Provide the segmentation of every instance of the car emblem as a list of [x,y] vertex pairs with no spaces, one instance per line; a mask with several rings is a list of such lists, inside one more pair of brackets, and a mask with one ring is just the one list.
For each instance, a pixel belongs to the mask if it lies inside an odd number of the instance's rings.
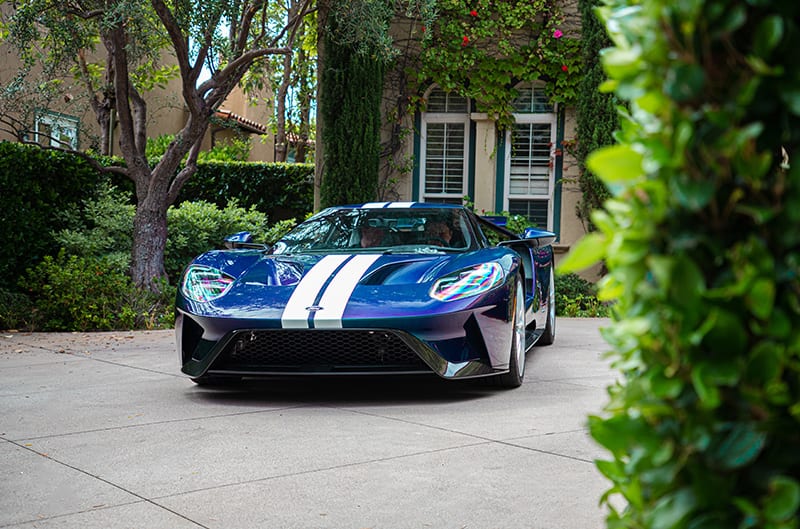
[[324,309],[322,308],[324,307],[317,305],[311,305],[313,306],[306,307],[306,310],[310,312],[316,312]]

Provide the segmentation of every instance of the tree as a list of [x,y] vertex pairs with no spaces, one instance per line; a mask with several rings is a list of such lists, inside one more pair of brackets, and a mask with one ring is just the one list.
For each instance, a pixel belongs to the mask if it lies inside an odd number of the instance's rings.
[[[321,101],[321,111],[325,126],[322,136],[325,145],[324,160],[324,175],[320,192],[322,206],[373,201],[377,197],[380,154],[381,105],[383,86],[384,58],[358,49],[350,42],[340,40],[345,30],[341,27],[344,11],[338,6],[329,16],[325,36],[325,60],[321,75],[322,92]],[[390,13],[387,9],[384,16],[387,24]]]
[[[245,90],[249,92],[251,88],[263,88],[266,82],[271,85],[272,105],[274,112],[273,128],[275,133],[275,162],[287,162],[292,136],[296,140],[297,148],[295,162],[304,163],[307,154],[306,145],[313,135],[312,110],[316,85],[316,41],[317,35],[316,12],[304,17],[298,26],[293,41],[293,48],[291,53],[273,56],[262,65],[258,65],[249,71],[245,79]],[[293,18],[302,4],[299,0],[290,0],[284,3],[277,2],[272,5],[267,15],[274,25],[284,24]]]
[[617,101],[613,94],[600,92],[599,87],[606,78],[600,59],[601,50],[611,46],[611,42],[602,23],[597,17],[595,10],[600,4],[600,0],[579,0],[581,16],[581,56],[584,74],[580,82],[577,103],[576,157],[578,161],[580,173],[578,177],[578,181],[582,196],[576,208],[577,217],[584,223],[585,228],[592,232],[591,212],[603,206],[603,202],[610,196],[603,182],[586,168],[585,161],[588,155],[598,148],[614,144],[613,134],[618,129],[619,123],[617,116]]
[[319,22],[321,30],[319,71],[320,83],[318,131],[324,147],[317,150],[318,184],[315,188],[315,205],[330,205],[374,201],[378,194],[378,176],[381,152],[381,107],[385,66],[395,52],[388,30],[394,4],[385,0],[348,0],[321,4]]
[[[158,288],[158,279],[164,277],[164,250],[166,242],[166,210],[175,201],[181,188],[194,172],[201,143],[214,113],[251,67],[270,56],[290,54],[300,22],[314,9],[312,0],[302,0],[294,4],[293,14],[280,26],[268,25],[265,15],[271,3],[267,0],[215,0],[200,2],[185,0],[132,0],[127,2],[28,0],[17,4],[9,25],[10,37],[25,60],[22,76],[30,71],[36,60],[45,71],[60,71],[68,64],[80,66],[81,53],[92,48],[98,39],[106,56],[105,73],[109,82],[100,103],[114,108],[119,122],[119,145],[126,167],[102,169],[124,173],[135,185],[136,209],[131,267],[132,278],[137,286],[153,290]],[[147,103],[142,95],[141,68],[157,64],[163,54],[174,57],[177,63],[183,102],[187,110],[186,122],[159,162],[151,167],[145,154],[147,135]],[[28,55],[24,50],[44,49],[42,56]],[[203,81],[206,71],[211,75]]]
[[796,0],[675,2],[671,0],[608,0],[602,12],[614,46],[602,55],[611,90],[629,105],[621,116],[618,144],[593,152],[587,164],[608,186],[613,196],[591,217],[598,230],[587,235],[562,264],[562,272],[604,259],[609,273],[602,279],[600,296],[615,301],[613,322],[604,333],[621,374],[602,417],[590,418],[591,434],[611,455],[597,466],[610,481],[608,526],[616,528],[797,528],[800,518],[800,307],[800,168],[797,158],[800,140],[800,7]]
[[299,163],[304,163],[307,152],[306,148],[311,135],[312,124],[311,110],[315,96],[312,90],[316,83],[316,19],[308,16],[307,23],[299,27],[293,53],[282,56],[281,62],[275,70],[278,76],[273,77],[273,91],[275,95],[276,145],[276,154],[275,161],[286,162],[288,155],[291,135],[295,135],[297,147],[295,160]]

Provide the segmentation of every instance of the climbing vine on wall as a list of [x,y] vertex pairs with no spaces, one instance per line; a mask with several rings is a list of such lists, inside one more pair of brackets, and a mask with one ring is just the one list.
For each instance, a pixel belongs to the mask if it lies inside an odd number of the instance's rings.
[[516,0],[501,2],[486,0],[420,0],[414,5],[420,24],[416,30],[421,43],[420,61],[409,73],[421,93],[411,98],[412,104],[425,108],[421,94],[431,83],[476,101],[478,111],[487,113],[496,119],[501,128],[512,124],[512,102],[516,94],[512,86],[521,81],[544,80],[547,94],[551,101],[572,104],[576,101],[580,76],[580,42],[564,24],[564,17],[555,0]]

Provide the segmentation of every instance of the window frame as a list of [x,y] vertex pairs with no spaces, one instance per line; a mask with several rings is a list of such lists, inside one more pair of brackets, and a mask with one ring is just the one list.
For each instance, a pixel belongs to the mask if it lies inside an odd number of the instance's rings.
[[[34,141],[41,145],[60,148],[69,148],[73,150],[77,150],[79,146],[79,140],[80,122],[79,118],[65,114],[48,110],[39,110],[36,114],[33,133]],[[61,141],[59,131],[67,130],[71,132],[69,143]],[[41,125],[50,125],[50,134],[43,134]]]
[[[466,108],[464,112],[431,112],[425,111],[421,113],[420,128],[419,194],[419,202],[453,202],[462,203],[464,196],[468,194],[469,177],[470,141],[471,126],[470,101],[466,99]],[[464,135],[462,149],[462,158],[461,193],[456,193],[426,193],[427,170],[427,152],[428,124],[463,124]],[[440,90],[438,86],[434,85],[427,90],[425,95],[426,99],[436,90]]]
[[[549,159],[547,171],[547,194],[511,194],[512,131],[511,127],[505,133],[504,172],[504,178],[503,209],[509,212],[511,200],[532,201],[547,200],[547,225],[539,228],[551,230],[554,224],[554,201],[556,185],[555,176],[555,156],[558,133],[558,106],[554,104],[550,112],[517,112],[513,113],[515,124],[526,125],[545,124],[550,125],[550,140]],[[526,84],[533,90],[544,85],[541,81],[532,83],[523,83],[517,86],[518,90]]]

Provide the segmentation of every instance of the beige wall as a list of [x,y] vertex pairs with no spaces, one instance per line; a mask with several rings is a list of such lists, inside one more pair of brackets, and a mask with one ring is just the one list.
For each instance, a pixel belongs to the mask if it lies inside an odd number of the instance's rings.
[[[230,111],[248,120],[267,126],[272,118],[272,109],[268,102],[269,91],[265,90],[258,93],[247,95],[237,86],[221,106],[221,110]],[[275,160],[274,143],[274,134],[247,134],[251,144],[249,161],[258,162],[270,162]],[[212,126],[203,143],[203,149],[210,149],[212,145],[212,135],[214,141],[220,141],[237,137],[237,133],[231,129]]]

